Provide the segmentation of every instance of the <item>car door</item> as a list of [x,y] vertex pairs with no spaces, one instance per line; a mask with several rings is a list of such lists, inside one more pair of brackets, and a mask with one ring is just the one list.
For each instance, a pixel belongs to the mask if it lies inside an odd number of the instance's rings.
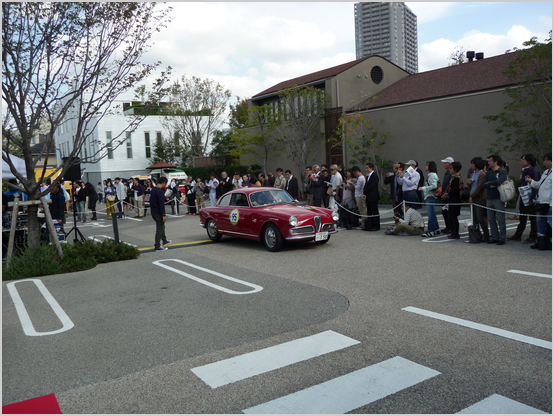
[[243,237],[255,237],[256,233],[252,229],[252,210],[249,205],[245,194],[238,192],[233,194],[230,202],[229,211],[228,209],[229,222],[232,228],[232,232],[237,235]]
[[230,206],[231,194],[225,194],[220,200],[217,209],[217,214],[216,223],[219,231],[232,231],[231,222],[229,216],[231,210],[229,204]]

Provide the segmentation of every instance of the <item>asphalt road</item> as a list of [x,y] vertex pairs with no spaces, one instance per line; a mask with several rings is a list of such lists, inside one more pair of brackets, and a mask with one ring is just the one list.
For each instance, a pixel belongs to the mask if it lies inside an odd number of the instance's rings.
[[[167,236],[173,241],[169,251],[152,252],[154,228],[152,218],[119,220],[120,239],[144,250],[138,260],[101,265],[87,271],[18,282],[3,282],[2,304],[3,314],[3,405],[54,393],[63,413],[344,413],[455,413],[465,410],[480,414],[487,407],[469,408],[476,404],[504,408],[552,413],[552,253],[533,250],[523,243],[509,241],[506,245],[468,244],[456,239],[388,236],[381,232],[341,231],[323,246],[312,243],[286,244],[282,252],[270,253],[259,243],[223,237],[219,243],[202,243],[207,237],[196,216],[168,217]],[[114,234],[110,222],[102,220],[78,226],[85,236],[101,239]],[[22,308],[28,313],[32,324],[21,322]],[[382,223],[390,221],[383,211]]]

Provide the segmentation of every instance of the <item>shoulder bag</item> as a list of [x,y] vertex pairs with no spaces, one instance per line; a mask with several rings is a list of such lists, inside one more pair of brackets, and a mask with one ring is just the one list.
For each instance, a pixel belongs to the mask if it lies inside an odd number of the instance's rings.
[[507,202],[511,200],[515,197],[516,193],[515,186],[512,180],[510,178],[497,188],[500,194],[500,198],[502,202]]

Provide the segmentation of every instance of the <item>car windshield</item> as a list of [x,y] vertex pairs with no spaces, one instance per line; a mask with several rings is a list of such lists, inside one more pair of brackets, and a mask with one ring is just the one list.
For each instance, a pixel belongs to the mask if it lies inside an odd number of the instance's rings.
[[249,195],[251,206],[255,207],[264,206],[282,203],[289,203],[294,201],[287,192],[283,190],[279,189],[273,190],[266,190],[254,192]]

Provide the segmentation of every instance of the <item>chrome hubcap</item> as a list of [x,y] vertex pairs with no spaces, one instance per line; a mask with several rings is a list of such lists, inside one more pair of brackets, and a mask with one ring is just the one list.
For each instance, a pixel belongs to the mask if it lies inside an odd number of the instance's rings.
[[214,221],[210,221],[208,225],[208,230],[210,234],[212,237],[216,236],[217,232],[217,227]]
[[275,245],[276,235],[274,230],[270,227],[268,227],[266,231],[266,240],[267,244],[269,247],[273,247]]

